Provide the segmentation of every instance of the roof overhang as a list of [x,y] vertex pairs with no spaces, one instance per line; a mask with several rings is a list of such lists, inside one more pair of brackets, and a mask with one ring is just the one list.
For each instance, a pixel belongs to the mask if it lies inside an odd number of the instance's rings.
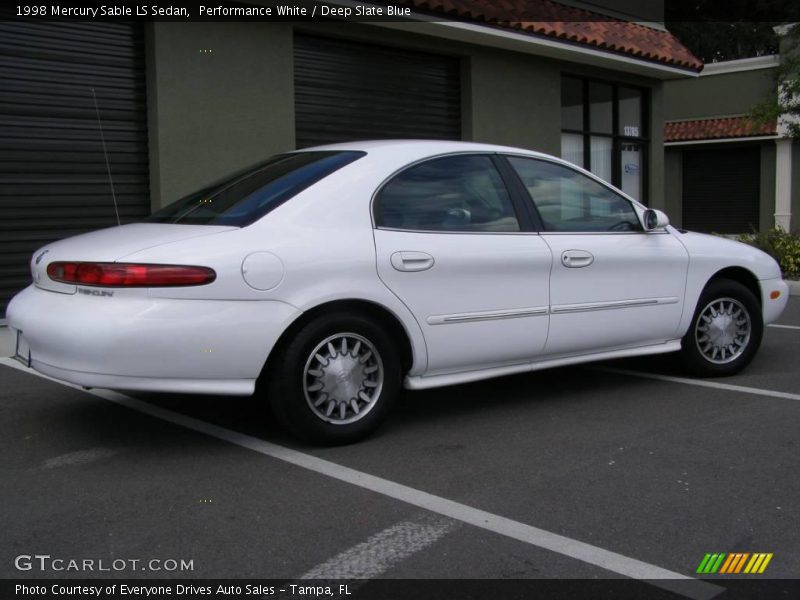
[[718,62],[716,63],[707,63],[700,75],[701,77],[732,73],[766,69],[774,69],[780,66],[780,55],[766,55],[757,57]]
[[[364,21],[363,23],[385,28],[483,46],[566,61],[663,80],[697,77],[699,73],[691,69],[672,66],[634,57],[623,53],[592,48],[586,45],[518,32],[496,26],[449,20],[412,11],[412,16],[402,21]],[[350,7],[363,6],[380,6],[354,0],[328,0],[328,4]]]
[[665,80],[699,76],[697,72],[632,57],[619,53],[594,49],[586,46],[533,35],[520,33],[495,27],[455,21],[431,20],[420,18],[412,22],[371,22],[372,25],[466,43],[501,49],[566,61],[574,62],[595,67],[616,70],[661,80]]
[[758,123],[746,115],[732,115],[727,116],[665,121],[664,126],[664,146],[721,143],[727,143],[776,139],[780,137],[777,131],[775,122]]
[[663,146],[668,147],[694,145],[705,144],[738,143],[760,141],[764,141],[781,139],[781,136],[777,135],[769,135],[765,136],[748,136],[724,138],[712,138],[696,140],[685,140],[669,142],[665,142]]

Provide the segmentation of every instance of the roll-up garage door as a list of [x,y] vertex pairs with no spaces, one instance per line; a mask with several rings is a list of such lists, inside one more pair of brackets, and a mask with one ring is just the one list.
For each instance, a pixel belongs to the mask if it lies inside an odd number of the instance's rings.
[[455,58],[337,40],[299,35],[295,37],[295,98],[297,147],[305,147],[327,143],[380,138],[461,139],[460,62]]
[[754,146],[742,148],[683,149],[683,227],[694,231],[724,233],[744,233],[759,228],[760,166],[760,147]]
[[142,31],[140,25],[67,21],[55,23],[0,20],[0,317],[12,295],[29,283],[29,261],[32,252],[49,242],[94,229],[117,225],[92,91],[95,91],[122,223],[138,219],[149,214],[147,128]]

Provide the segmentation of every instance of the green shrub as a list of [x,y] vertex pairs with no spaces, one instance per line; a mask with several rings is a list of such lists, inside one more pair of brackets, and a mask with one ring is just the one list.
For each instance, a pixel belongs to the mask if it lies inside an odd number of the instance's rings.
[[785,277],[796,279],[800,278],[800,235],[786,232],[779,228],[774,228],[767,231],[739,235],[736,239],[760,249],[773,257],[779,264]]

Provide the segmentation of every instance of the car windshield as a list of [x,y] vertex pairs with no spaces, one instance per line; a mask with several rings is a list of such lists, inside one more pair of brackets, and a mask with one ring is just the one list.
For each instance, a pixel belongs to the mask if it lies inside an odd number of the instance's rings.
[[239,172],[170,204],[147,218],[146,222],[243,226],[249,225],[295,195],[337,170],[365,155],[362,151],[311,151],[278,155],[261,164]]

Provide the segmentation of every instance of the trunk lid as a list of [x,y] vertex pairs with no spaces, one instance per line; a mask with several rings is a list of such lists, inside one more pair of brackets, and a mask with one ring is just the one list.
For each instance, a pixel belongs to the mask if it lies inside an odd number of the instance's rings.
[[46,274],[47,265],[56,261],[101,262],[117,262],[134,253],[166,244],[202,236],[213,235],[239,229],[235,227],[223,226],[166,224],[156,223],[134,223],[126,225],[99,230],[54,242],[36,251],[31,259],[31,271],[34,283],[37,287],[57,292],[72,294],[76,293],[76,286],[53,281]]

